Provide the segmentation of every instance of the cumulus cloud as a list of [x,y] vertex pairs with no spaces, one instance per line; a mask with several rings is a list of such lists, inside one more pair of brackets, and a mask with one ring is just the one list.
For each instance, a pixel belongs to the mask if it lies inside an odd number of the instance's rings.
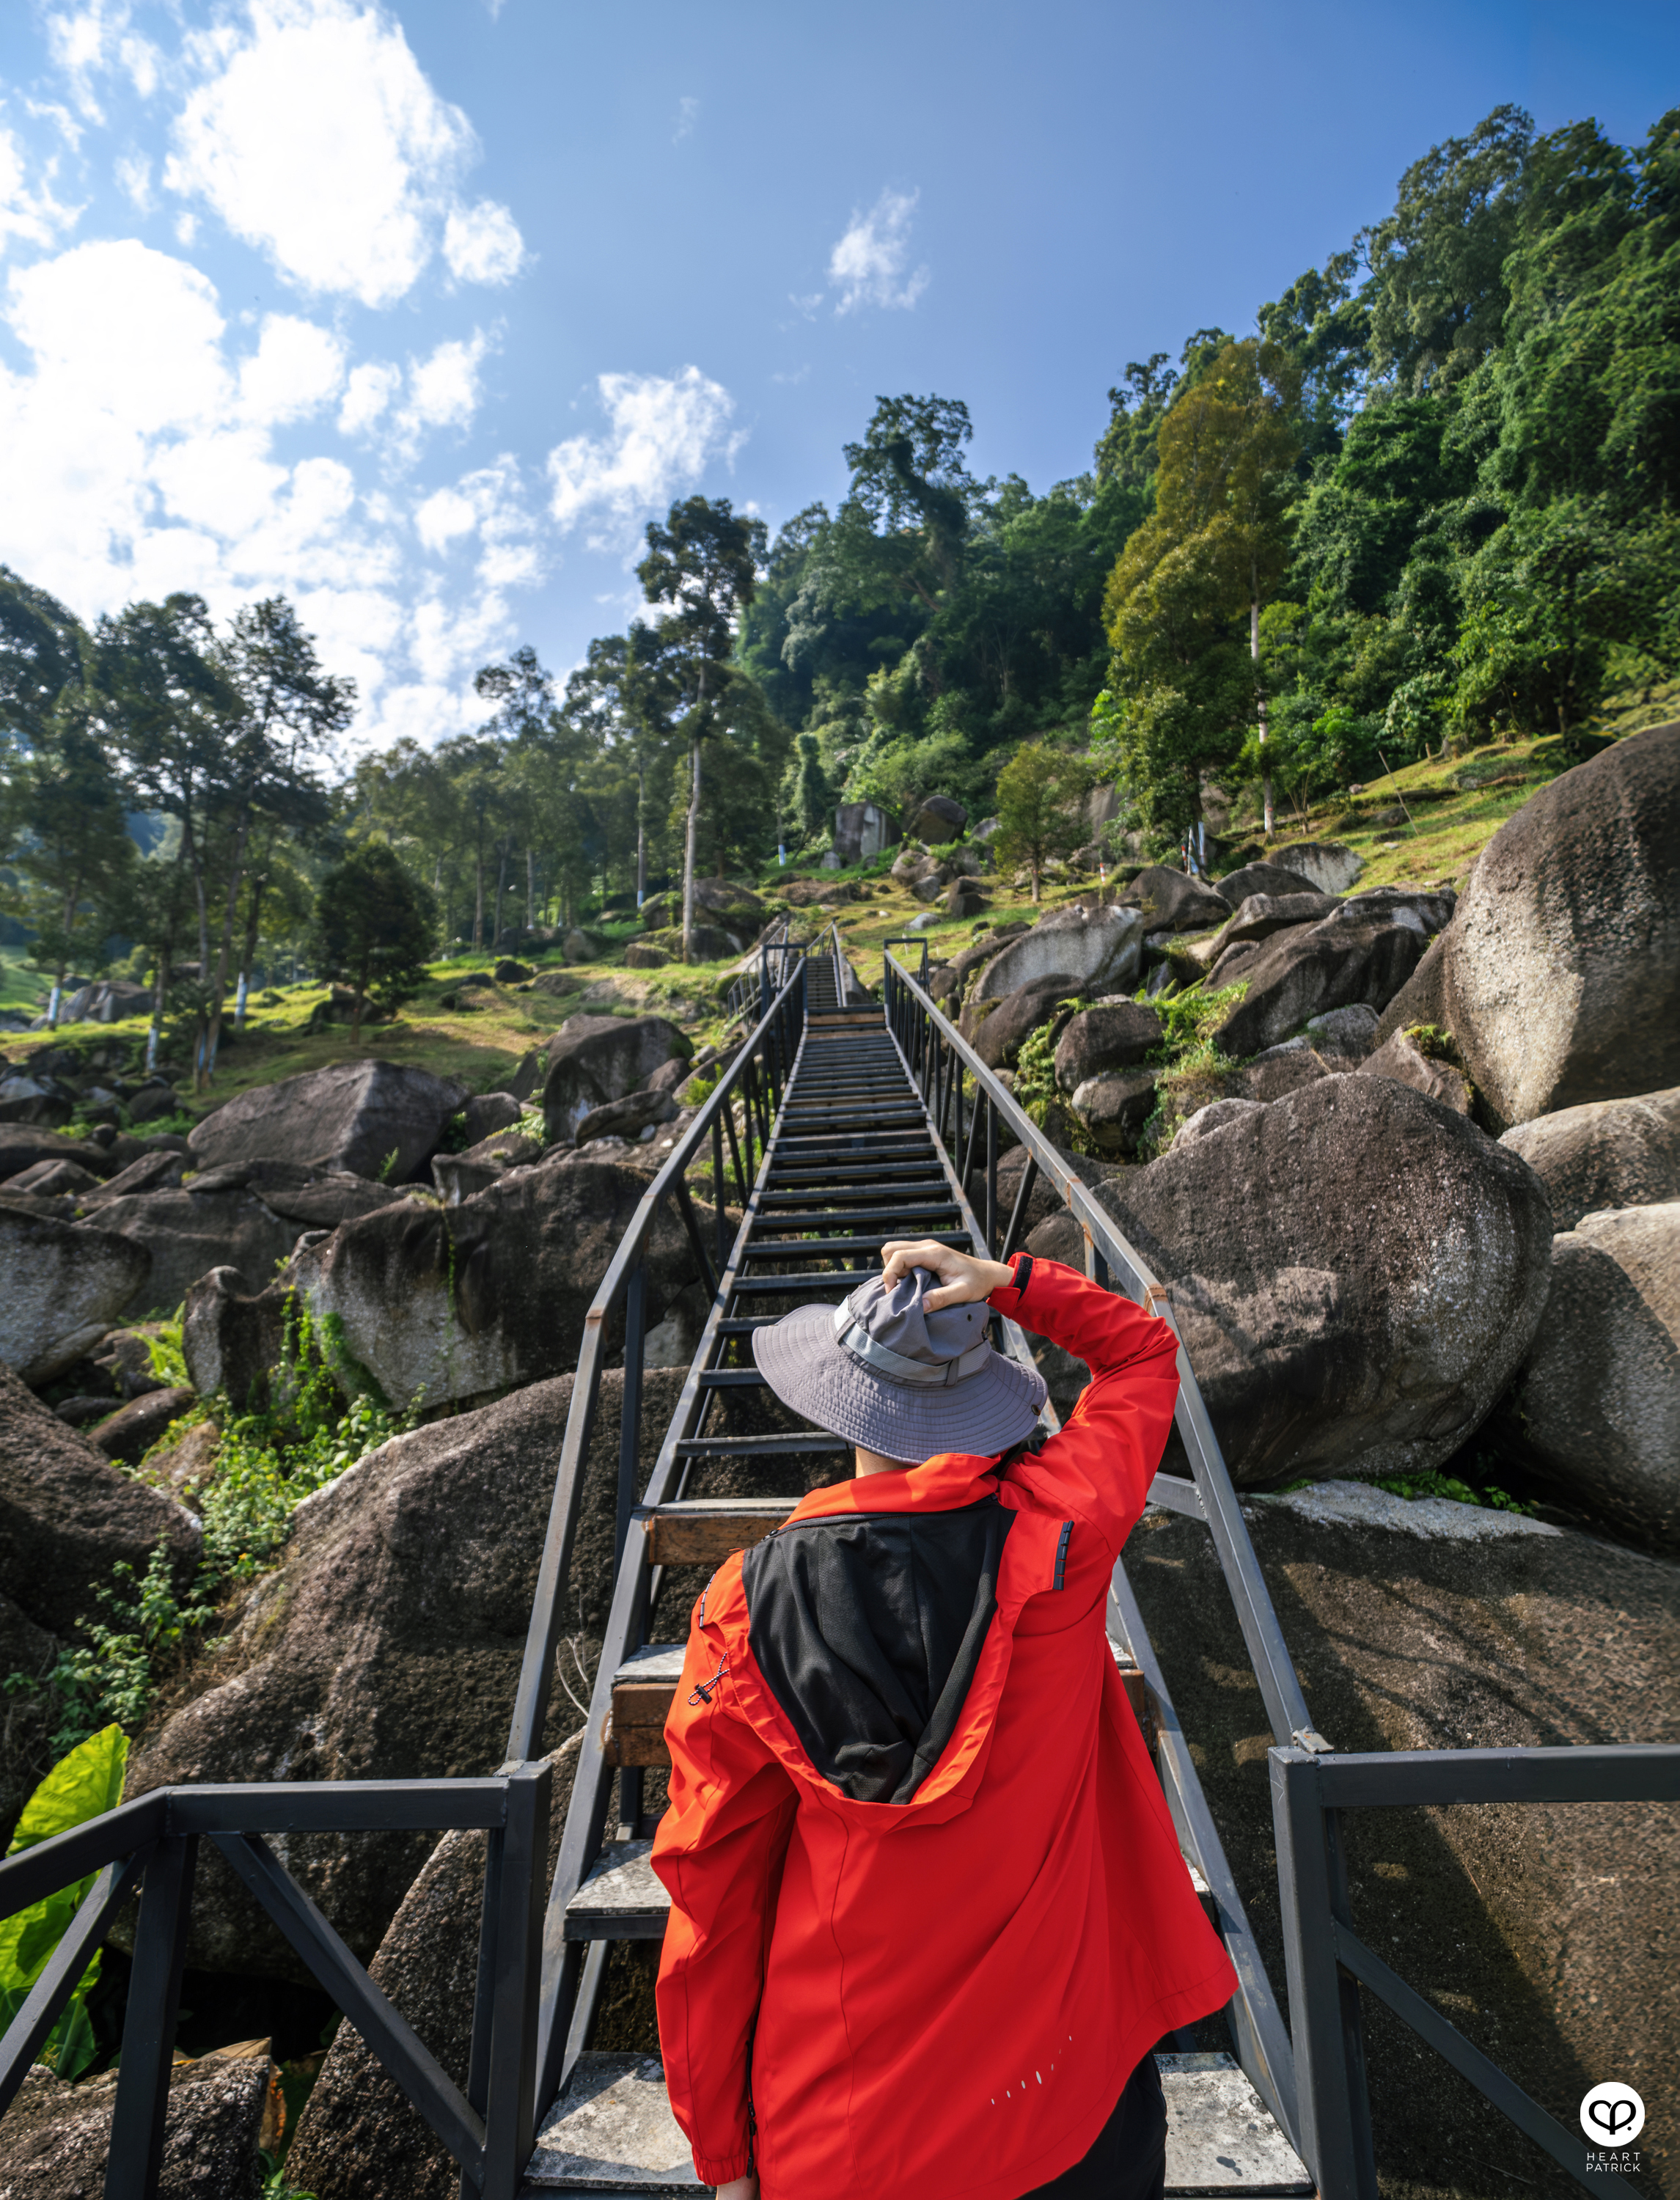
[[189,42],[189,57],[201,77],[177,119],[164,180],[172,190],[208,204],[235,234],[264,253],[300,289],[351,296],[371,307],[389,306],[407,294],[440,246],[456,279],[500,284],[512,279],[525,253],[512,214],[491,202],[466,204],[460,181],[478,155],[477,140],[463,111],[438,96],[417,62],[398,21],[371,0],[249,0],[248,29],[205,32]]
[[452,272],[459,280],[486,285],[499,285],[512,280],[525,261],[526,251],[521,234],[508,208],[496,202],[484,200],[468,208],[450,212],[444,228],[443,253]]
[[591,547],[618,547],[640,516],[665,502],[676,490],[696,481],[714,458],[731,459],[746,436],[729,430],[735,402],[727,390],[690,364],[673,377],[602,374],[597,386],[610,427],[606,436],[571,437],[551,450],[547,463],[552,488],[550,511],[563,531],[574,527],[587,512],[599,512],[617,524],[589,539]]
[[[460,500],[417,520],[387,492],[364,494],[343,459],[317,452],[289,463],[277,448],[277,434],[308,420],[401,418],[406,436],[471,416],[485,337],[439,345],[403,372],[377,361],[350,368],[339,336],[302,315],[268,313],[254,331],[230,323],[213,283],[189,263],[132,240],[86,243],[11,273],[0,313],[28,360],[18,372],[0,364],[0,447],[8,452],[7,496],[0,504],[0,559],[90,616],[142,597],[196,588],[222,617],[255,595],[286,592],[320,639],[325,662],[362,686],[357,743],[458,730],[483,715],[469,688],[471,670],[511,638],[508,591],[541,576],[536,525],[512,458],[465,475],[449,494]],[[424,560],[460,553],[470,535],[471,570],[446,577]]]
[[829,281],[839,293],[835,311],[841,315],[863,305],[907,309],[914,306],[930,278],[926,265],[908,272],[910,222],[920,192],[899,193],[887,188],[867,215],[858,212],[831,253],[828,269]]

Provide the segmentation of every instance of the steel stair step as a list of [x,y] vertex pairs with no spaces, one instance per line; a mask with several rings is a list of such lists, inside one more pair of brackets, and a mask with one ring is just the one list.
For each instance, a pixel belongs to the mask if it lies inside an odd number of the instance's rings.
[[[776,1259],[810,1259],[881,1251],[893,1238],[887,1236],[850,1236],[828,1238],[750,1239],[741,1256],[745,1261],[754,1262]],[[970,1232],[930,1231],[920,1233],[932,1242],[966,1249],[973,1243]]]
[[[654,2057],[586,2053],[580,2057],[567,2086],[543,2120],[518,2200],[552,2191],[596,2197],[676,2189],[702,2192],[687,2143],[670,2109],[662,2067]],[[1314,2193],[1313,2180],[1233,2057],[1222,2054],[1156,2056],[1168,2112],[1165,2191],[1178,2200],[1260,2200]]]

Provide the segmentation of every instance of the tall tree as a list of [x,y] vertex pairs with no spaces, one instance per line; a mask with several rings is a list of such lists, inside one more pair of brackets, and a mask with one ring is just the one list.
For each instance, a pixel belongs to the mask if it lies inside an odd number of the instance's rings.
[[372,992],[381,992],[391,1003],[424,979],[426,962],[436,949],[436,906],[430,890],[409,873],[389,847],[376,840],[358,848],[325,876],[316,901],[313,953],[323,974],[347,980],[354,991],[350,1044],[358,1044],[366,1001]]
[[736,516],[729,500],[710,500],[698,495],[672,505],[664,524],[651,521],[647,527],[647,554],[635,569],[648,602],[675,606],[673,615],[660,623],[660,632],[680,651],[686,708],[681,724],[689,751],[690,776],[684,844],[682,954],[685,962],[693,960],[694,890],[702,786],[701,746],[717,724],[718,707],[730,683],[751,679],[742,669],[730,666],[737,619],[756,592],[758,569],[765,556],[768,537],[763,521]]

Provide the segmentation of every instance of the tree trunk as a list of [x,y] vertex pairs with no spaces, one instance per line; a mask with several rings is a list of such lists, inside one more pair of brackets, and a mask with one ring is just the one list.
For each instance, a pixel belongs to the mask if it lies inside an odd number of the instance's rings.
[[1036,905],[1040,902],[1040,868],[1038,857],[1034,855],[1030,863],[1032,886],[1032,901]]
[[[1265,697],[1258,692],[1258,668],[1260,654],[1258,635],[1259,606],[1256,570],[1251,564],[1250,639],[1251,662],[1256,668],[1259,743],[1263,750],[1267,736],[1267,707]],[[1271,840],[1274,832],[1273,783],[1268,769],[1262,769],[1261,781],[1265,838]]]
[[224,996],[231,951],[233,929],[249,826],[249,815],[241,822],[234,846],[225,904],[223,932],[218,951],[216,972],[211,992],[207,1036],[198,1089],[202,1089],[214,1075],[222,1019]]
[[484,869],[482,844],[475,854],[475,909],[472,946],[476,951],[483,946],[483,904],[484,891]]
[[697,739],[691,744],[691,791],[687,818],[685,845],[682,956],[685,965],[694,961],[693,950],[694,877],[701,780],[701,747]]
[[351,1044],[353,1049],[359,1044],[363,1013],[366,982],[365,974],[359,974],[355,982],[351,1034]]
[[536,871],[534,849],[529,845],[526,851],[526,910],[525,927],[528,933],[535,931],[536,924]]
[[161,1030],[172,956],[172,946],[167,943],[159,950],[155,982],[152,1015],[148,1034],[145,1062],[146,1074],[149,1076],[155,1072],[161,1044]]
[[636,908],[640,912],[645,900],[646,878],[645,766],[639,758],[636,768],[637,792],[637,808],[636,811],[637,839],[635,886]]
[[500,845],[491,939],[487,943],[493,952],[495,949],[503,932],[503,914],[507,875],[512,847],[511,840],[504,839]]
[[259,937],[260,905],[266,881],[266,874],[254,877],[239,974],[234,1023],[235,1033],[243,1033],[245,1026],[249,986]]

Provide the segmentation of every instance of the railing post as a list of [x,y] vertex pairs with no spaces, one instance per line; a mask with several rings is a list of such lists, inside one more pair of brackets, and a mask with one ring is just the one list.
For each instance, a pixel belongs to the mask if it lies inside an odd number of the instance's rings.
[[987,1258],[995,1258],[997,1243],[997,1199],[998,1120],[995,1103],[988,1094],[986,1103],[986,1178],[984,1226]]
[[724,1270],[726,1252],[724,1211],[726,1202],[724,1185],[723,1116],[725,1109],[721,1105],[714,1114],[711,1129],[716,1249],[716,1271],[720,1277]]
[[1333,1920],[1348,1922],[1335,1814],[1324,1809],[1315,1757],[1304,1750],[1273,1748],[1269,1763],[1291,2034],[1295,2057],[1301,2150],[1324,2200],[1377,2200],[1377,2189],[1357,1983],[1340,1969],[1334,1951]]
[[196,1836],[165,1836],[157,1842],[145,1867],[121,2049],[121,2060],[103,2191],[104,2200],[156,2200],[197,1846]]
[[518,1767],[509,1778],[499,1882],[493,1984],[494,2012],[481,2200],[512,2200],[535,2144],[537,2116],[536,2068],[552,1768],[544,1762]]
[[614,1572],[622,1563],[637,1493],[636,1486],[647,1311],[647,1275],[645,1255],[636,1264],[627,1287],[623,1392],[614,1552]]

